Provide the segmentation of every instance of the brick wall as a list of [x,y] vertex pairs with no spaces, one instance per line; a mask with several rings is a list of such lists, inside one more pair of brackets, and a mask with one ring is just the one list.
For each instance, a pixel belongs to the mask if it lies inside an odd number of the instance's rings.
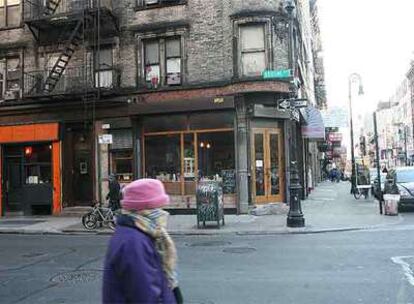
[[[234,37],[238,32],[235,21],[252,17],[254,22],[254,16],[260,16],[268,19],[268,29],[267,36],[271,60],[268,68],[275,69],[284,69],[288,67],[288,54],[287,39],[279,37],[275,32],[272,22],[281,16],[280,6],[281,0],[188,0],[186,4],[159,8],[140,10],[136,8],[136,0],[125,0],[121,1],[114,1],[114,11],[119,19],[121,31],[119,38],[113,39],[114,51],[114,63],[122,69],[121,80],[122,86],[126,88],[135,87],[138,83],[141,72],[141,65],[142,59],[139,51],[138,38],[139,34],[155,30],[164,31],[172,31],[177,27],[185,28],[183,64],[186,84],[199,84],[212,82],[231,81],[235,75],[234,64],[237,60],[237,54],[234,44]],[[0,50],[6,48],[22,44],[26,45],[25,52],[25,64],[26,70],[40,69],[39,58],[43,52],[51,51],[54,47],[44,48],[35,48],[34,38],[26,26],[24,29],[0,31],[0,39],[5,43],[0,43]],[[79,48],[68,66],[78,66],[84,64],[85,48]]]

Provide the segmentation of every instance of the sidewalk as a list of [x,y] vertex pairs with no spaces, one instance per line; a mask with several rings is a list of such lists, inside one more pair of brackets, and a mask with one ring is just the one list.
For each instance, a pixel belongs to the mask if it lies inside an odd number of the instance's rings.
[[[272,209],[276,214],[258,216],[252,215],[225,215],[226,225],[218,229],[213,224],[204,229],[197,229],[196,220],[196,215],[176,215],[170,216],[169,225],[169,231],[174,235],[196,235],[235,234],[243,235],[252,234],[313,233],[377,228],[400,223],[404,220],[401,215],[392,217],[379,214],[378,206],[372,198],[356,200],[349,193],[349,183],[345,182],[339,183],[324,182],[319,185],[306,201],[302,201],[302,207],[305,219],[305,228],[286,228],[287,206],[278,206]],[[0,219],[0,233],[49,234],[82,234],[87,233],[108,234],[112,232],[108,229],[101,229],[90,232],[83,228],[80,218],[72,217],[21,217]]]

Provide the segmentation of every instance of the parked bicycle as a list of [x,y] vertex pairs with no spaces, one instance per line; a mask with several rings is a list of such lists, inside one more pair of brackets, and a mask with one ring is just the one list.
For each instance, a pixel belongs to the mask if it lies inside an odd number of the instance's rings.
[[104,207],[99,203],[94,205],[92,210],[85,214],[82,218],[82,223],[84,227],[88,230],[94,230],[98,227],[106,226],[112,230],[116,229],[115,228],[115,223],[114,212],[109,208]]
[[369,195],[369,190],[371,187],[371,185],[357,185],[355,189],[353,194],[355,198],[357,200],[363,196],[366,198],[364,199],[368,199]]

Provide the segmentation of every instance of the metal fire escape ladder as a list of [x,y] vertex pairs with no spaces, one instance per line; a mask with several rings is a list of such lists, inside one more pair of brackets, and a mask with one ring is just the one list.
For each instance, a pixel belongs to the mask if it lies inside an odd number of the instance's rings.
[[69,39],[67,44],[54,65],[48,74],[44,84],[43,93],[48,94],[52,92],[61,78],[70,60],[78,46],[82,43],[83,27],[83,20],[79,20],[74,29]]
[[44,14],[48,16],[53,15],[56,11],[61,1],[62,0],[47,0],[46,3]]

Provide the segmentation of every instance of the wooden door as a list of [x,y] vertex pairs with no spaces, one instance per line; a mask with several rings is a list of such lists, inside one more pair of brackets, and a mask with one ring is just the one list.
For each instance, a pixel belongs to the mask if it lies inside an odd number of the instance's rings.
[[284,202],[284,177],[283,158],[282,133],[280,129],[253,129],[252,134],[252,191],[254,203],[259,204],[277,202]]

